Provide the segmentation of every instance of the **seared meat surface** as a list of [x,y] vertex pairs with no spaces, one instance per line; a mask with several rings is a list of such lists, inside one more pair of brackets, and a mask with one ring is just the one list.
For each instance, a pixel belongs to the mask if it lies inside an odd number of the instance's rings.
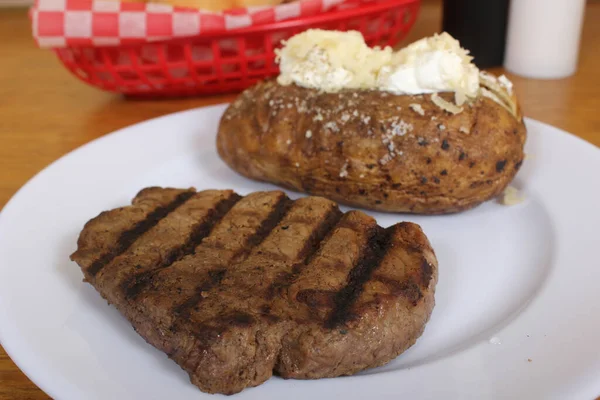
[[434,291],[437,278],[437,261],[428,241],[418,225],[403,222],[384,229],[372,218],[359,211],[342,213],[334,202],[316,196],[292,201],[282,192],[258,192],[242,197],[229,190],[209,190],[148,188],[141,191],[129,206],[104,212],[86,224],[78,239],[78,250],[70,257],[79,264],[87,282],[129,319],[136,331],[155,347],[163,351],[189,373],[192,382],[205,392],[232,394],[265,381],[275,373],[285,378],[309,379],[353,374],[361,370],[385,364],[411,346],[421,334],[434,306]]

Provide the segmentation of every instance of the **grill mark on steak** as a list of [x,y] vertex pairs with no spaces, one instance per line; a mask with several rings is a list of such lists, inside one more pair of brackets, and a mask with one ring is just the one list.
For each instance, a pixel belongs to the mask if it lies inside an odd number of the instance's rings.
[[125,281],[122,286],[125,293],[125,297],[130,300],[135,298],[146,286],[150,282],[152,277],[157,271],[168,267],[177,261],[190,254],[194,254],[195,249],[210,232],[213,228],[242,197],[234,193],[231,196],[218,202],[215,207],[209,210],[207,218],[195,225],[190,234],[184,243],[170,250],[168,254],[156,268],[132,276]]
[[[315,242],[324,235],[324,221],[331,221],[339,211],[336,204],[321,198],[301,199],[295,201],[292,208],[261,244],[253,249],[244,261],[228,266],[228,271],[235,271],[224,278],[218,288],[213,288],[205,299],[198,303],[199,308],[192,308],[188,322],[178,317],[175,325],[184,325],[199,338],[213,337],[200,331],[217,327],[220,332],[225,332],[232,328],[220,323],[221,316],[234,310],[259,310],[263,304],[271,302],[267,295],[272,284],[282,275],[292,272],[294,265],[303,264],[311,255],[316,244],[311,248],[310,243]],[[280,309],[274,309],[275,315],[260,319],[266,322],[279,318]],[[235,297],[240,302],[228,302]]]
[[[212,288],[207,297],[198,303],[198,307],[188,308],[190,314],[186,318],[179,316],[175,319],[172,329],[179,332],[189,332],[197,342],[199,348],[208,349],[212,346],[220,346],[220,342],[227,332],[240,332],[239,329],[251,329],[257,323],[275,324],[283,317],[279,312],[265,314],[260,311],[262,306],[271,304],[266,295],[275,280],[284,273],[292,270],[294,265],[303,264],[308,260],[319,245],[317,241],[325,235],[330,225],[334,226],[341,213],[335,203],[323,199],[315,200],[313,205],[305,199],[294,201],[294,206],[264,240],[259,247],[255,247],[244,261],[228,267],[228,271],[234,270],[238,273],[225,276],[218,288]],[[198,360],[193,361],[186,355],[175,351],[173,358],[189,365],[192,370],[198,369]],[[251,316],[253,320],[247,327],[244,318],[232,318],[240,313]],[[234,296],[240,301],[228,303],[226,299],[230,299]],[[281,253],[276,256],[275,249],[282,249]],[[259,312],[247,312],[252,309]]]
[[[404,222],[388,228],[390,235],[390,242],[388,251],[390,255],[383,258],[378,268],[372,275],[369,281],[365,286],[365,290],[353,306],[353,311],[358,314],[372,303],[380,304],[390,298],[403,298],[409,307],[416,307],[430,291],[431,285],[435,285],[437,271],[434,254],[430,253],[430,247],[427,239],[417,225]],[[394,249],[402,249],[402,252],[394,252]]]
[[[208,348],[209,344],[216,342],[228,329],[235,328],[251,328],[252,324],[256,321],[253,316],[245,312],[237,310],[233,310],[225,313],[220,316],[218,321],[210,321],[207,323],[200,323],[196,324],[191,328],[191,332],[202,348],[203,347]],[[211,324],[217,322],[216,326]],[[176,352],[170,355],[176,355]]]
[[210,276],[203,283],[197,287],[195,293],[189,298],[183,302],[177,305],[173,308],[173,312],[177,315],[182,318],[189,318],[190,310],[194,307],[201,301],[204,296],[204,293],[207,292],[219,284],[225,275],[226,270],[222,269],[223,270],[217,270],[209,271],[208,275]]
[[[342,214],[334,203],[318,197],[282,201],[283,192],[262,192],[250,194],[238,203],[217,222],[190,254],[166,268],[155,270],[149,285],[133,299],[125,299],[122,284],[133,275],[154,269],[176,256],[172,249],[180,249],[220,201],[233,195],[230,191],[204,191],[135,240],[125,252],[109,263],[90,283],[128,318],[137,332],[151,344],[164,352],[190,374],[191,382],[209,393],[233,394],[247,387],[258,385],[275,373],[283,377],[308,379],[346,375],[387,362],[408,348],[421,333],[434,305],[433,292],[438,273],[435,255],[420,228],[413,224],[398,224],[387,229],[377,226],[375,220],[357,211]],[[86,224],[73,258],[85,272],[95,259],[115,247],[119,235],[153,212],[157,200],[165,208],[178,194],[157,188],[153,193],[155,202],[126,209],[121,213],[112,212],[98,222]],[[272,222],[267,222],[284,203],[290,210]],[[281,293],[267,294],[277,287],[276,283],[292,285]],[[123,213],[128,217],[126,224],[121,217]],[[323,329],[326,325],[337,329]]]
[[333,308],[335,305],[336,296],[336,292],[328,290],[312,289],[304,289],[297,293],[296,300],[307,305],[312,308]]
[[422,279],[421,283],[424,287],[428,286],[433,274],[433,267],[429,261],[424,257],[422,257],[422,261],[420,267],[421,275],[421,279]]
[[338,224],[343,215],[339,208],[334,207],[328,213],[320,225],[311,235],[306,241],[300,253],[304,260],[293,265],[290,272],[280,274],[268,288],[265,297],[269,300],[275,297],[276,294],[289,287],[298,278],[304,267],[310,263],[315,255],[319,252],[326,238],[331,235],[334,229]]
[[249,237],[244,248],[239,251],[236,255],[236,258],[243,254],[247,255],[254,247],[258,246],[279,223],[285,216],[289,210],[293,202],[287,196],[283,196],[276,204],[273,210],[265,220],[261,224],[253,235]]
[[[350,272],[365,253],[369,239],[376,224],[374,220],[355,211],[345,214],[335,227],[331,235],[320,244],[321,248],[310,263],[302,271],[300,275],[288,289],[282,292],[280,297],[288,298],[293,303],[292,310],[298,319],[323,322],[327,320],[335,306],[334,297],[337,292],[347,285]],[[298,311],[293,311],[294,307]]]
[[[304,244],[303,248],[301,249],[299,257],[304,259],[304,264],[308,264],[320,248],[320,246],[323,240],[327,235],[337,224],[343,214],[337,207],[332,207],[316,230],[314,230]],[[292,220],[291,223],[297,222]]]
[[376,270],[387,251],[390,240],[391,231],[375,226],[366,245],[365,251],[361,259],[356,264],[349,274],[347,284],[333,296],[334,308],[325,322],[324,327],[328,329],[333,329],[343,324],[352,318],[350,311],[353,304],[364,289],[364,285],[371,277],[374,270]]
[[409,282],[400,282],[394,279],[391,279],[384,276],[376,275],[371,278],[373,281],[377,281],[385,285],[389,289],[391,296],[401,296],[405,297],[408,301],[414,305],[423,297],[423,295],[419,285],[411,281]]
[[254,319],[250,314],[236,310],[232,312],[221,317],[220,321],[223,326],[228,326],[247,327],[251,325]]
[[182,205],[196,193],[192,191],[188,191],[178,195],[172,202],[165,206],[158,207],[153,211],[143,220],[137,223],[131,228],[121,233],[114,248],[108,251],[95,261],[91,265],[87,272],[91,277],[95,277],[101,269],[109,263],[116,257],[123,253],[142,235],[153,227],[157,225],[162,219]]
[[[246,240],[245,245],[232,257],[238,262],[243,262],[254,247],[258,246],[280,222],[285,216],[289,210],[293,202],[287,196],[283,196],[278,201],[266,219],[263,220],[255,233]],[[196,306],[203,299],[203,292],[207,292],[220,283],[226,272],[225,270],[219,270],[220,272],[218,279],[211,277],[196,288],[194,295],[183,302],[177,305],[173,309],[174,313],[184,318],[189,317],[190,309]],[[209,270],[209,276],[213,272]]]
[[[235,257],[247,244],[248,239],[256,234],[258,229],[273,211],[279,201],[287,196],[282,192],[256,192],[244,197],[214,226],[210,233],[195,250],[195,254],[178,261],[168,268],[157,271],[144,291],[132,302],[127,302],[135,307],[140,320],[146,320],[148,324],[155,324],[156,328],[144,337],[151,343],[159,343],[158,347],[168,353],[176,360],[181,354],[186,352],[186,347],[176,351],[172,345],[164,345],[175,342],[190,331],[189,325],[197,314],[202,314],[201,308],[204,303],[211,300],[215,295],[218,299],[221,287],[213,291],[212,286],[220,285],[227,276],[224,272],[216,277],[214,274],[216,270],[229,271],[237,265]],[[196,295],[203,297],[201,302],[190,301],[184,314],[189,314],[189,318],[181,318],[173,309]],[[198,325],[203,318],[194,321],[193,325]],[[158,314],[155,310],[162,310]]]

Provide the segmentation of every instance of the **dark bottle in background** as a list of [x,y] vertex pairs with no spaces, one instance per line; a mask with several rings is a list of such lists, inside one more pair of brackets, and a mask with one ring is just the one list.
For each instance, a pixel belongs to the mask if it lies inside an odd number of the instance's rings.
[[470,50],[476,65],[480,68],[488,68],[502,65],[504,56],[509,0],[444,0],[443,15],[443,30],[449,33],[460,42],[463,48]]

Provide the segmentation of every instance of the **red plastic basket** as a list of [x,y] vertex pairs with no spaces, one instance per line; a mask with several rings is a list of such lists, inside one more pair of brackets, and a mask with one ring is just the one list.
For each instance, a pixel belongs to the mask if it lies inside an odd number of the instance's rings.
[[333,10],[311,17],[294,19],[217,34],[205,34],[198,36],[151,43],[110,47],[81,46],[54,49],[62,63],[77,77],[87,83],[102,89],[134,96],[162,97],[220,93],[243,90],[259,80],[279,73],[275,58],[274,49],[280,46],[281,41],[309,28],[361,31],[369,45],[392,46],[401,40],[413,25],[419,9],[419,0],[388,0],[359,2],[345,2]]

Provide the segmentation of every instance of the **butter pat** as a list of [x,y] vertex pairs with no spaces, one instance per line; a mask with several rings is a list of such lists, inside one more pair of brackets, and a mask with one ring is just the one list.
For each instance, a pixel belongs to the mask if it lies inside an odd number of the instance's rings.
[[372,49],[367,46],[361,34],[356,31],[345,32],[318,30],[308,30],[289,39],[283,48],[276,51],[281,73],[277,81],[282,85],[288,85],[294,83],[299,86],[318,89],[328,92],[334,92],[344,89],[368,89],[375,88],[381,66],[391,63],[392,53],[390,48],[382,49]]
[[397,94],[418,94],[448,91],[456,93],[456,102],[460,105],[468,98],[476,97],[479,89],[479,71],[472,63],[472,59],[456,40],[446,33],[420,40],[395,53],[389,47],[382,49],[368,47],[360,33],[355,31],[345,32],[317,30],[308,30],[289,39],[283,48],[277,52],[281,73],[277,81],[282,85],[294,84],[304,87],[317,89],[327,92],[334,92],[344,89],[364,89],[385,91]]
[[440,92],[456,92],[456,102],[459,106],[468,98],[473,98],[477,96],[479,87],[479,70],[473,63],[468,51],[462,48],[459,42],[446,33],[442,33],[413,43],[394,54],[391,66],[383,67],[379,78],[380,87],[384,90],[399,94],[418,94]]
[[500,200],[501,204],[505,205],[510,206],[516,205],[522,203],[525,199],[523,195],[515,187],[509,186],[505,188],[505,189]]

